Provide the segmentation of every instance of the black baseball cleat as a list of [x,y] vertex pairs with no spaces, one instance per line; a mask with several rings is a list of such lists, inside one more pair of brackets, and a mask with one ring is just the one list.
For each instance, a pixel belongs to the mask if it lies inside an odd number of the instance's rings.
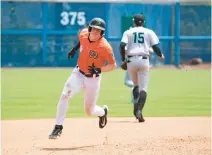
[[62,132],[63,126],[61,125],[55,125],[55,126],[52,132],[49,136],[49,139],[58,139],[56,138],[62,134]]
[[104,128],[106,126],[107,122],[107,120],[108,108],[105,104],[103,107],[103,108],[105,112],[105,115],[103,116],[99,116],[99,128]]
[[145,122],[145,121],[142,114],[140,110],[139,109],[136,113],[136,120],[137,118],[139,122]]

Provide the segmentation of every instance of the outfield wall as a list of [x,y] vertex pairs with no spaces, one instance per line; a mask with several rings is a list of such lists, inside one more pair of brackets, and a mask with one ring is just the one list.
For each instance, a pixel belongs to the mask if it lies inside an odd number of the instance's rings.
[[[211,6],[206,4],[182,4],[178,3],[160,4],[151,4],[135,3],[137,4],[125,3],[79,3],[64,3],[60,2],[56,3],[50,2],[9,2],[5,1],[0,5],[2,6],[1,31],[1,63],[2,67],[12,66],[13,67],[34,67],[45,66],[54,67],[75,66],[77,61],[77,56],[72,61],[68,61],[67,57],[67,53],[77,41],[77,33],[93,18],[97,16],[103,18],[107,24],[106,37],[112,45],[118,66],[120,65],[119,44],[122,36],[122,32],[130,25],[129,20],[134,13],[143,13],[146,17],[146,27],[153,29],[160,38],[160,45],[166,58],[164,64],[173,64],[177,65],[181,62],[186,62],[194,57],[198,57],[202,58],[204,62],[211,62]],[[153,55],[152,63],[156,64],[160,63],[155,55]]]

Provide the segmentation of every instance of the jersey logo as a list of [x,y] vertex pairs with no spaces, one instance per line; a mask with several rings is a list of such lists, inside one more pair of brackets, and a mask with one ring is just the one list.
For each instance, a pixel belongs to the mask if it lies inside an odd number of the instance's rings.
[[98,57],[98,53],[91,50],[90,49],[89,56],[91,58],[97,59]]

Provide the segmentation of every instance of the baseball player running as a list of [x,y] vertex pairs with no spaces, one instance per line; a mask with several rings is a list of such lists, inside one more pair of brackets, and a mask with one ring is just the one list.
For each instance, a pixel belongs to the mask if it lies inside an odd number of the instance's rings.
[[[161,60],[164,60],[164,57],[160,49],[157,45],[159,44],[159,40],[155,33],[151,30],[143,27],[145,21],[144,20],[144,16],[141,14],[136,14],[133,18],[133,25],[134,27],[124,32],[121,42],[120,47],[120,52],[122,59],[121,68],[128,71],[129,74],[134,86],[133,88],[134,104],[134,108],[133,113],[136,118],[139,122],[143,122],[145,121],[143,117],[142,112],[147,96],[147,88],[149,80],[149,48],[152,47],[155,53],[159,56]],[[127,55],[127,59],[125,59],[125,54]],[[127,50],[125,50],[125,46],[127,46]]]
[[[113,55],[113,51],[110,45],[104,37],[105,27],[106,25],[104,20],[100,18],[95,18],[91,20],[91,21],[87,30],[85,29],[79,33],[79,41],[76,45],[68,54],[69,59],[73,58],[77,50],[80,48],[80,52],[78,60],[78,64],[72,72],[65,84],[57,106],[56,124],[53,130],[49,136],[50,139],[55,139],[61,135],[63,128],[63,124],[66,113],[68,109],[68,103],[71,98],[83,88],[84,94],[84,103],[85,111],[88,115],[97,116],[99,117],[99,127],[102,128],[106,127],[107,121],[108,107],[106,106],[100,107],[96,105],[97,100],[99,95],[100,87],[101,76],[101,72],[107,72],[116,69],[116,63],[115,59]],[[105,65],[107,61],[109,65]]]

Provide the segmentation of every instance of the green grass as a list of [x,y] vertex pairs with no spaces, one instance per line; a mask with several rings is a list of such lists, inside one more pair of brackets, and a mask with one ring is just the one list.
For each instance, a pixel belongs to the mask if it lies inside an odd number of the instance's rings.
[[[71,72],[71,69],[2,69],[2,119],[20,119],[43,118],[55,118],[57,103],[64,84]],[[152,69],[150,73],[150,80],[148,92],[148,98],[144,110],[144,116],[210,116],[210,85],[210,70],[175,70],[161,69],[156,70]],[[131,96],[131,89],[123,85],[125,72],[119,69],[108,73],[104,73],[102,80],[100,96],[97,104],[102,105],[107,104],[110,109],[110,116],[132,116],[132,104],[130,104]],[[67,117],[83,117],[87,115],[84,112],[83,97],[81,92],[75,96],[70,102]]]

